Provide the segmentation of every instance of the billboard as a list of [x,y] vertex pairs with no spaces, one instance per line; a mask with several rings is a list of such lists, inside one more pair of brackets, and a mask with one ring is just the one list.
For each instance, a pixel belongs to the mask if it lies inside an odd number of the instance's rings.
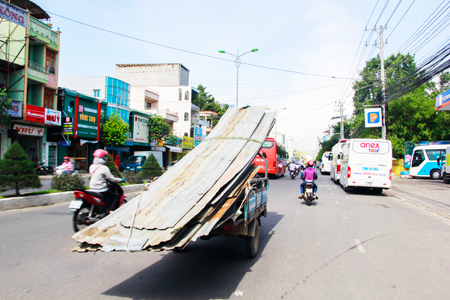
[[193,138],[184,136],[182,140],[182,148],[185,149],[193,149]]
[[365,117],[365,126],[366,128],[373,127],[382,127],[382,117],[381,108],[371,108],[369,109],[365,109],[365,113],[364,111]]
[[133,118],[133,142],[137,143],[148,144],[149,144],[149,130],[148,126],[149,122],[149,118],[142,116],[138,115],[134,115]]

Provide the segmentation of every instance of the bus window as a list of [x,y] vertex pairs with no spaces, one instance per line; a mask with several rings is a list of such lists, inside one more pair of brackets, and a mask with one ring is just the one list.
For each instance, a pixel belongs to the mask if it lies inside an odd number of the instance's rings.
[[425,159],[423,150],[416,150],[413,156],[412,167],[416,167],[420,165]]
[[437,161],[437,158],[441,156],[441,151],[436,149],[428,149],[430,150],[425,150],[429,160],[432,161]]
[[274,142],[272,141],[265,141],[262,146],[262,148],[272,148],[274,144]]

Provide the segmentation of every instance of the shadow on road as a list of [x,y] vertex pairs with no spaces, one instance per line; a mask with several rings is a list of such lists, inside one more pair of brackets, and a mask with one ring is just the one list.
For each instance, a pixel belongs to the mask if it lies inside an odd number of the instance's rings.
[[214,238],[208,241],[199,241],[189,244],[184,252],[169,252],[159,261],[103,293],[107,295],[137,299],[227,299],[235,292],[237,287],[247,272],[251,272],[251,268],[260,258],[266,246],[274,233],[273,229],[284,216],[274,212],[268,212],[268,217],[261,219],[259,253],[255,259],[244,258],[243,241],[238,239]]

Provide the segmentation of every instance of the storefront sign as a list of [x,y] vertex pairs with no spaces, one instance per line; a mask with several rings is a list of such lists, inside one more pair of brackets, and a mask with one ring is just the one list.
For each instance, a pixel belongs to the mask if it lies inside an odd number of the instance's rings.
[[18,134],[24,135],[37,136],[43,136],[44,134],[44,128],[40,127],[29,126],[25,125],[18,124],[14,124],[12,128],[18,131]]
[[370,109],[365,109],[365,126],[366,128],[373,127],[382,127],[382,117],[381,108],[374,108]]
[[45,124],[45,108],[43,107],[31,105],[28,104],[26,107],[26,120],[29,121]]
[[185,135],[182,140],[182,148],[185,149],[193,149],[193,138],[189,137],[185,137]]
[[148,128],[149,118],[142,116],[138,115],[134,115],[133,120],[133,142],[135,142],[147,144],[149,143],[149,130]]
[[61,142],[60,140],[60,146],[70,146],[71,145],[71,141],[62,140]]
[[24,11],[16,7],[6,3],[2,1],[0,1],[0,17],[26,28],[27,26],[27,13]]
[[79,97],[78,106],[76,112],[78,121],[76,122],[75,127],[77,137],[82,138],[88,138],[97,139],[98,131],[98,122],[100,121],[98,118],[99,113],[98,108],[98,103],[80,98]]
[[47,124],[61,126],[61,112],[56,110],[50,109],[45,109],[45,124]]
[[15,117],[21,118],[22,116],[22,101],[20,101],[12,100],[11,104],[12,108],[11,110],[7,110],[7,112],[10,116]]
[[202,141],[203,140],[202,133],[202,128],[197,126],[195,126],[194,129],[194,147],[198,146]]
[[65,117],[63,120],[63,132],[61,133],[69,135],[73,134],[73,121],[71,117]]

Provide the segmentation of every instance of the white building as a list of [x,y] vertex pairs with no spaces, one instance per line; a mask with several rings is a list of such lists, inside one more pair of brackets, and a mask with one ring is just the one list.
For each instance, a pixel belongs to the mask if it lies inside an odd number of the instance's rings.
[[173,123],[173,134],[179,137],[186,136],[194,137],[194,126],[202,126],[206,129],[206,125],[199,117],[199,107],[191,103],[194,94],[199,94],[197,90],[189,86],[189,70],[181,64],[117,64],[115,77],[128,83],[131,85],[130,102],[131,108],[142,110],[165,117],[167,119],[172,117],[178,120]]

